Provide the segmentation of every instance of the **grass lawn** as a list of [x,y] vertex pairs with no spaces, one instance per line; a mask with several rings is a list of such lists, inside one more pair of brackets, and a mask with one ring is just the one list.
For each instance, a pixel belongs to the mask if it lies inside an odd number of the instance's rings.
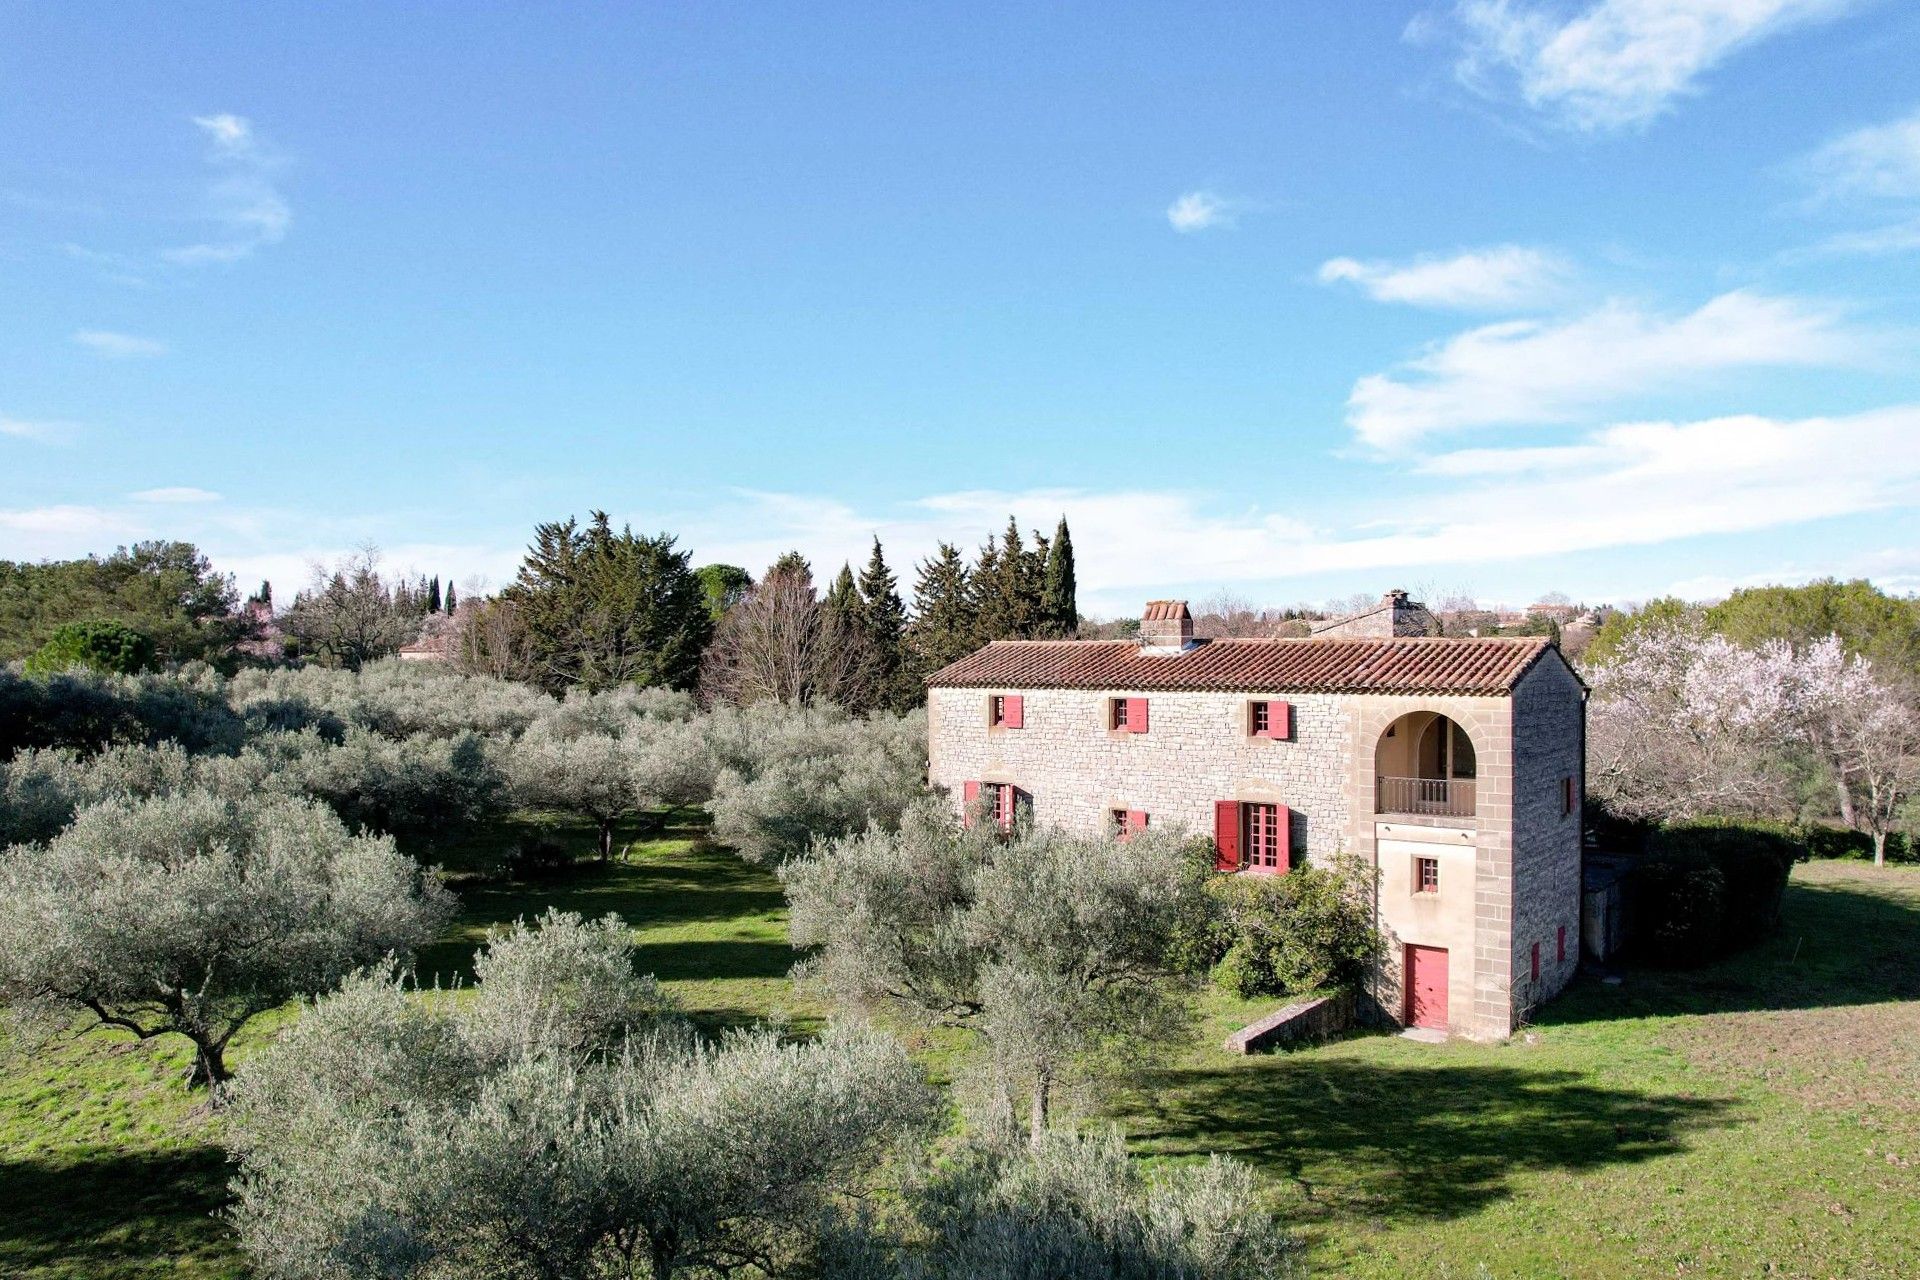
[[1558,1277],[1695,1276],[1920,1277],[1920,871],[1831,862],[1796,867],[1786,906],[1787,927],[1775,941],[1709,971],[1674,974],[1630,973],[1619,987],[1586,980],[1544,1010],[1537,1026],[1503,1045],[1426,1045],[1379,1034],[1287,1054],[1233,1060],[1215,1049],[1232,1019],[1214,1017],[1207,1044],[1180,1055],[1123,1099],[1119,1114],[1139,1150],[1178,1156],[1216,1150],[1249,1158],[1274,1177],[1276,1204],[1308,1239],[1316,1272],[1358,1276]]
[[[1180,1158],[1212,1149],[1240,1154],[1268,1173],[1274,1201],[1309,1241],[1316,1273],[1365,1276],[1577,1276],[1920,1276],[1920,872],[1826,862],[1796,868],[1781,938],[1724,966],[1691,975],[1632,975],[1618,988],[1586,981],[1550,1008],[1532,1033],[1503,1046],[1420,1045],[1377,1034],[1275,1057],[1229,1058],[1216,1045],[1254,1006],[1210,997],[1195,1046],[1160,1063],[1114,1106],[1141,1151]],[[65,1040],[43,1055],[0,1057],[0,1277],[210,1277],[244,1274],[215,1213],[227,1174],[210,1118],[179,1085],[185,1053],[96,1034]],[[464,883],[462,916],[447,938],[419,958],[422,979],[460,977],[489,926],[554,905],[592,915],[614,910],[634,924],[646,966],[711,1030],[778,1013],[802,1030],[818,1026],[824,1010],[793,992],[778,881],[705,843],[694,815],[670,815],[663,829],[632,830],[632,859],[537,886]],[[518,836],[529,820],[439,856],[453,871]],[[915,1047],[940,1075],[950,1043],[916,1037]],[[556,832],[590,847],[585,829],[556,823]]]

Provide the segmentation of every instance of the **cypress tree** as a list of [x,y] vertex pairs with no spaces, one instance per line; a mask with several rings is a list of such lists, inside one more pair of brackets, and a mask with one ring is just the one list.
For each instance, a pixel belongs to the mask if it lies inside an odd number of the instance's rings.
[[894,711],[906,710],[920,701],[925,694],[909,669],[904,650],[906,611],[897,589],[895,576],[885,562],[881,542],[875,537],[870,558],[859,579],[864,624],[875,667],[880,705]]
[[436,574],[431,580],[427,594],[426,612],[432,614],[442,612],[442,601],[440,579]]
[[907,631],[907,642],[914,678],[919,679],[974,650],[980,642],[971,590],[971,575],[960,552],[953,545],[941,542],[935,556],[920,564],[914,594],[914,618]]
[[449,581],[445,590],[444,603],[444,611],[451,616],[456,610],[456,591],[453,583]]
[[1074,554],[1067,522],[1063,514],[1049,546],[1045,565],[1041,611],[1046,627],[1045,634],[1055,638],[1071,638],[1077,634],[1078,614]]
[[850,622],[863,622],[861,601],[850,565],[844,563],[825,597],[823,606],[835,611]]

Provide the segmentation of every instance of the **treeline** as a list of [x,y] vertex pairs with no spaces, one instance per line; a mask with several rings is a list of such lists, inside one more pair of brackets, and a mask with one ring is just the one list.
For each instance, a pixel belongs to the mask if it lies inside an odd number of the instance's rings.
[[596,691],[625,684],[697,691],[704,703],[830,703],[856,712],[909,709],[922,701],[924,676],[993,639],[1073,637],[1079,626],[1073,546],[1064,517],[1051,537],[1022,532],[1011,518],[1004,533],[989,538],[974,561],[946,542],[919,567],[910,609],[878,538],[860,570],[846,563],[823,592],[810,564],[798,551],[782,555],[756,579],[738,565],[695,566],[670,535],[644,536],[613,528],[605,513],[594,513],[584,526],[572,520],[541,525],[513,584],[463,616],[449,657],[464,671],[526,681],[556,694],[575,687]]

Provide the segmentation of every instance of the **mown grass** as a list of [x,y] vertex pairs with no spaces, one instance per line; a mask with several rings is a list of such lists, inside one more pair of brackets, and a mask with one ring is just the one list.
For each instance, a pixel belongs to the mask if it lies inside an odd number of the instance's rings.
[[[1758,950],[1697,974],[1632,974],[1618,987],[1585,980],[1508,1045],[1424,1045],[1376,1034],[1271,1057],[1231,1058],[1217,1047],[1224,1033],[1265,1006],[1211,995],[1200,1006],[1192,1046],[1139,1075],[1111,1107],[1143,1153],[1182,1159],[1215,1149],[1253,1160],[1267,1177],[1273,1202],[1308,1240],[1316,1273],[1375,1277],[1694,1276],[1920,1276],[1920,871],[1825,862],[1796,869],[1782,935]],[[217,1211],[228,1171],[214,1141],[216,1124],[179,1085],[186,1055],[165,1042],[138,1047],[97,1033],[0,1061],[0,1276],[209,1278],[244,1274]],[[632,858],[533,886],[461,881],[464,912],[446,938],[419,958],[422,979],[458,980],[490,926],[555,905],[593,915],[615,910],[635,926],[642,959],[709,1031],[777,1013],[802,1032],[819,1026],[825,1009],[789,984],[784,907],[776,879],[706,842],[696,814],[673,814],[620,834]],[[524,817],[481,840],[437,853],[457,876],[538,825],[588,848],[591,834],[568,823]],[[911,1041],[937,1074],[946,1074],[953,1040],[921,1035]],[[239,1062],[272,1031],[271,1022],[236,1048]]]

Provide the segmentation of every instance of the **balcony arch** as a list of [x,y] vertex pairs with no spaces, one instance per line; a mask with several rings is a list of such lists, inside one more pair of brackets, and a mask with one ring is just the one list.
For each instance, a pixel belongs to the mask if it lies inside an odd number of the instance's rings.
[[1375,748],[1376,813],[1451,818],[1475,817],[1478,752],[1469,733],[1460,723],[1441,713],[1423,710],[1404,713],[1382,731]]

